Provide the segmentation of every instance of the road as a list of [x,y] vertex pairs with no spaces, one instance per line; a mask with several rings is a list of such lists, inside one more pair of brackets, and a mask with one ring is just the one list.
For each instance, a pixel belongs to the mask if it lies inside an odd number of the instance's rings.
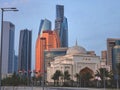
[[[80,88],[66,87],[47,87],[45,88],[44,89],[44,90],[105,90],[102,88]],[[43,90],[43,89],[42,87],[34,87],[30,86],[32,87],[20,86],[15,87],[13,86],[4,86],[0,89],[3,90]],[[116,90],[118,89],[104,89],[107,90]],[[118,90],[119,90],[120,90],[119,88]]]

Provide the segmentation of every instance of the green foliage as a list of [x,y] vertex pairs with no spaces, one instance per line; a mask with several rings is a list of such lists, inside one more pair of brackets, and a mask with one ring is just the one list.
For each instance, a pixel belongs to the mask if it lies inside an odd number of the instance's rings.
[[97,70],[96,75],[94,75],[100,77],[103,82],[104,78],[106,79],[107,78],[111,78],[109,77],[113,74],[111,73],[105,68],[99,68],[101,69]]
[[2,86],[14,86],[23,85],[27,85],[28,84],[28,80],[30,80],[26,77],[20,76],[15,73],[12,75],[12,76],[4,78],[3,80],[2,78],[2,84],[1,82]]
[[62,73],[60,70],[56,70],[56,71],[52,77],[52,78],[54,81],[54,85],[57,83],[58,86],[59,78],[64,75]]
[[64,80],[70,80],[70,75],[68,71],[65,71],[64,74]]

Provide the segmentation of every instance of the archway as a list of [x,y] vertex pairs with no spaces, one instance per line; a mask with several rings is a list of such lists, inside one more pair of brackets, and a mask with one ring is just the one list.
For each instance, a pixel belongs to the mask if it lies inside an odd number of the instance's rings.
[[86,67],[82,69],[79,73],[81,77],[81,86],[90,86],[91,83],[90,82],[93,77],[94,73],[90,68]]
[[89,69],[91,68],[86,67],[84,68],[79,72],[80,74],[81,75],[82,75],[86,73],[90,73],[92,76],[94,74],[93,70]]

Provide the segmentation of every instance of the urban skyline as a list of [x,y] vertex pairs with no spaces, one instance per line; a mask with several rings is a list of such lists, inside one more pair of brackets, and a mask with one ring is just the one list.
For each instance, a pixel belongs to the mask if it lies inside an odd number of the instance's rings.
[[[28,0],[24,1],[20,0],[18,2],[12,1],[0,1],[0,5],[1,7],[5,7],[17,6],[20,11],[15,14],[9,13],[5,13],[4,21],[5,19],[14,23],[16,27],[16,34],[14,35],[18,36],[19,30],[26,27],[32,29],[34,37],[33,40],[33,44],[35,44],[36,37],[38,33],[38,31],[40,19],[45,18],[46,18],[53,22],[52,23],[52,26],[55,18],[55,8],[56,4],[60,4],[64,5],[65,9],[65,12],[68,19],[69,25],[69,47],[74,45],[76,38],[78,41],[79,45],[86,47],[88,50],[92,50],[96,51],[97,54],[101,53],[102,50],[107,49],[106,45],[106,41],[108,37],[113,38],[118,38],[119,34],[119,24],[120,12],[118,11],[120,7],[118,6],[119,1],[113,1],[115,2],[109,1],[109,5],[108,3],[108,0],[104,1],[103,0],[99,1],[92,2],[77,1],[77,3],[70,1],[69,5],[67,4],[67,0],[65,1],[58,1],[52,0],[52,2],[48,4],[47,0],[43,1],[38,1],[36,2],[47,4],[44,8],[44,6],[41,6],[43,10],[39,9],[41,10],[39,11],[35,9],[38,8],[37,3],[36,6],[37,7],[32,8],[33,12],[32,15],[36,16],[37,18],[37,20],[32,18],[32,22],[31,19],[29,17],[30,12],[28,9],[30,6],[31,8],[31,3],[36,3]],[[15,40],[15,52],[17,55],[18,47],[18,39],[16,36]],[[37,15],[36,13],[42,11],[44,12],[44,15],[42,14]],[[35,61],[35,52],[32,57],[33,57],[32,61]],[[35,48],[35,45],[33,45],[32,49],[33,53]],[[74,9],[69,7],[73,5],[75,5]],[[23,3],[23,7],[19,6],[18,4],[19,2],[21,6]],[[51,7],[54,12],[50,12]],[[22,22],[19,18],[24,20],[24,22]],[[108,9],[112,7],[112,11]],[[25,8],[26,10],[27,8],[28,12],[24,10]],[[73,15],[77,15],[74,17],[73,19]],[[28,5],[28,7],[24,7],[27,5]],[[77,14],[76,13],[79,11],[79,13]],[[98,13],[97,15],[97,11],[99,11]],[[100,6],[101,4],[102,6],[102,7]],[[24,17],[25,15],[26,19]],[[95,30],[94,31],[94,32],[91,31]],[[97,47],[101,46],[100,47],[100,48]],[[97,5],[92,5],[95,4]],[[113,14],[111,13],[114,12]],[[36,26],[34,25],[37,24]],[[100,42],[95,42],[98,41]],[[48,14],[49,12],[49,16]],[[31,20],[31,24],[30,22]]]

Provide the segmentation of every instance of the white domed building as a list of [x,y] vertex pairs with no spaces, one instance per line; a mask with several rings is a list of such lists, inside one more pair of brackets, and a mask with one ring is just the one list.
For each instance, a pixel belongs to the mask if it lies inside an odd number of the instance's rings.
[[89,51],[86,51],[86,49],[82,47],[77,45],[77,42],[76,45],[72,47],[68,48],[66,55],[62,56],[59,56],[55,57],[53,61],[51,62],[49,67],[47,67],[47,81],[50,82],[54,82],[52,78],[51,80],[51,78],[54,74],[56,71],[57,70],[59,70],[63,72],[66,71],[68,71],[71,77],[70,78],[75,81],[76,81],[75,75],[76,73],[80,73],[89,72],[94,76],[95,72],[96,74],[96,69],[97,71],[100,67],[100,56],[96,56],[95,54],[91,54],[87,52]]

